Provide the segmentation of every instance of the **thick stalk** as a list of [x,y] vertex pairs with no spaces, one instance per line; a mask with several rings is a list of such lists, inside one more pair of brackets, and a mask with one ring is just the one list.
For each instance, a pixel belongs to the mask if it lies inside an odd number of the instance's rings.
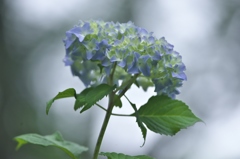
[[[94,152],[93,159],[97,159],[99,154],[100,149],[104,135],[109,121],[110,117],[111,116],[114,105],[114,97],[115,93],[113,92],[109,94],[109,99],[108,108],[102,125],[97,141]],[[111,74],[110,73],[108,84],[112,86],[113,84],[114,73],[116,68],[116,62],[113,66],[113,68]]]
[[98,156],[100,149],[103,138],[108,124],[110,117],[111,116],[114,105],[113,100],[114,95],[112,92],[109,97],[109,99],[108,108],[103,122],[102,127],[99,134],[97,142],[95,147],[93,159],[97,159],[98,157]]
[[[101,128],[97,141],[94,152],[93,159],[97,159],[99,154],[100,149],[105,132],[111,115],[112,115],[112,111],[114,107],[114,99],[115,93],[113,92],[111,93],[110,93],[109,97],[109,101],[107,111]],[[133,80],[129,81],[129,83],[125,88],[119,95],[121,98],[125,93],[128,89],[129,89],[136,79],[138,75],[135,75],[133,78]],[[108,85],[109,83],[109,85],[113,85],[113,81],[114,75],[113,77],[115,70],[116,66],[116,62],[113,67],[113,69],[109,77]]]

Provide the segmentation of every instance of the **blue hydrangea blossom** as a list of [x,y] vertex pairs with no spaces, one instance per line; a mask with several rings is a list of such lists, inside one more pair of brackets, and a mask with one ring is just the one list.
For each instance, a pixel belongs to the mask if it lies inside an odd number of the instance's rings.
[[149,86],[154,86],[156,94],[165,94],[173,98],[179,93],[178,89],[187,78],[184,72],[185,68],[179,53],[173,50],[173,46],[166,41],[164,37],[158,39],[152,35],[153,33],[135,25],[131,22],[125,23],[118,23],[99,21],[81,21],[78,25],[66,32],[66,37],[64,41],[66,52],[64,60],[65,65],[71,66],[72,74],[79,77],[86,87],[92,86],[108,82],[109,75],[114,65],[116,65],[113,82],[118,85],[120,82],[124,82],[130,79],[133,75],[137,74],[139,75],[135,82],[146,91]]

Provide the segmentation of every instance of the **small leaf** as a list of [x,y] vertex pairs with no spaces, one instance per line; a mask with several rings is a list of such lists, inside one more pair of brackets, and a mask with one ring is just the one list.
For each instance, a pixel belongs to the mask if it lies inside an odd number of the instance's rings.
[[114,105],[120,108],[122,107],[122,103],[120,97],[118,95],[114,95]]
[[53,102],[58,99],[71,97],[75,97],[76,99],[76,93],[75,89],[71,88],[67,89],[62,92],[59,92],[54,98],[47,102],[46,110],[46,114],[48,114]]
[[16,148],[17,150],[24,145],[28,143],[29,143],[42,146],[54,146],[59,148],[65,152],[73,159],[77,159],[81,153],[88,150],[88,148],[84,147],[72,142],[66,141],[63,139],[62,135],[58,132],[55,133],[51,135],[43,136],[36,134],[26,134],[15,137],[14,140],[18,142],[18,144]]
[[114,90],[115,86],[110,86],[106,84],[102,84],[92,89],[87,93],[85,98],[86,102],[86,103],[81,111],[81,113],[92,107],[96,102],[100,100],[105,96],[106,96]]
[[108,159],[156,159],[148,156],[143,155],[135,156],[131,156],[120,153],[110,152],[112,153],[106,152],[101,152],[100,155],[108,157]]
[[187,128],[187,127],[191,126],[197,122],[201,121],[201,119],[200,119],[193,114],[186,104],[181,101],[177,100],[174,100],[166,96],[162,95],[160,96],[155,96],[151,97],[145,105],[141,106],[138,112],[141,120],[151,131],[161,134],[170,135],[175,135],[181,129]]
[[135,82],[134,80],[134,84],[139,88],[140,86],[137,80]]
[[76,100],[74,106],[74,110],[76,110],[82,107],[86,104],[86,94],[94,88],[92,87],[84,89],[81,93],[76,95]]

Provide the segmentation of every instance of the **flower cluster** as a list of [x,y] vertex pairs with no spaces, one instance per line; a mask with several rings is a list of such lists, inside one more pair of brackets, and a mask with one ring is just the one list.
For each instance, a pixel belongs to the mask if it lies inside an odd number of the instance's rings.
[[178,52],[173,50],[173,46],[166,41],[164,37],[159,39],[154,37],[152,32],[149,32],[142,28],[135,26],[132,22],[124,23],[118,23],[99,21],[81,21],[78,25],[66,32],[66,37],[64,41],[66,51],[66,55],[64,59],[65,65],[71,66],[72,74],[78,76],[85,86],[90,86],[97,85],[101,83],[107,83],[109,79],[108,79],[112,69],[114,68],[115,70],[113,79],[115,84],[129,80],[134,75],[138,74],[138,78],[136,80],[136,84],[140,86],[145,90],[151,86],[155,86],[155,91],[158,94],[165,94],[173,98],[180,92],[176,89],[181,86],[183,81],[187,79],[185,72],[185,66],[182,62],[181,57]]

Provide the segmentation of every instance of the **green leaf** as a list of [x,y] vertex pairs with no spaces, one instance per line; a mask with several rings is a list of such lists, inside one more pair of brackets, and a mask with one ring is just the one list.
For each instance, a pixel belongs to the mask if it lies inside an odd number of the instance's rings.
[[81,111],[80,111],[81,113],[92,107],[96,102],[100,100],[105,96],[106,96],[114,90],[115,86],[110,86],[106,84],[102,84],[92,89],[87,93],[85,97],[86,103]]
[[172,99],[166,96],[162,95],[160,96],[155,96],[151,97],[145,105],[141,106],[138,112],[140,120],[152,131],[160,134],[169,135],[175,135],[181,129],[187,128],[187,127],[191,126],[197,122],[201,121],[201,119],[200,119],[193,114],[186,104],[181,101]]
[[135,156],[131,156],[120,153],[110,152],[112,153],[106,152],[101,152],[100,155],[108,157],[108,159],[156,159],[148,156],[143,155]]
[[18,143],[17,147],[16,148],[17,150],[24,145],[28,143],[29,143],[42,146],[54,146],[59,148],[65,152],[73,159],[77,159],[81,153],[88,150],[88,148],[84,147],[72,142],[66,141],[63,139],[62,135],[58,132],[55,133],[51,135],[43,136],[36,134],[26,134],[18,136],[14,138]]
[[137,80],[135,80],[134,83],[139,89],[140,86]]
[[76,110],[82,107],[86,104],[86,97],[87,93],[93,89],[93,87],[88,88],[84,89],[81,93],[76,95],[76,100],[74,106],[74,110]]
[[140,156],[134,156],[137,157],[139,159],[155,159],[155,158],[148,156],[142,155],[138,155]]
[[54,98],[47,102],[46,110],[46,114],[48,114],[50,109],[52,105],[55,100],[63,98],[74,97],[76,98],[76,93],[75,89],[71,88],[67,89],[62,92],[59,92]]
[[114,105],[120,108],[122,107],[122,103],[120,97],[118,95],[114,95]]

